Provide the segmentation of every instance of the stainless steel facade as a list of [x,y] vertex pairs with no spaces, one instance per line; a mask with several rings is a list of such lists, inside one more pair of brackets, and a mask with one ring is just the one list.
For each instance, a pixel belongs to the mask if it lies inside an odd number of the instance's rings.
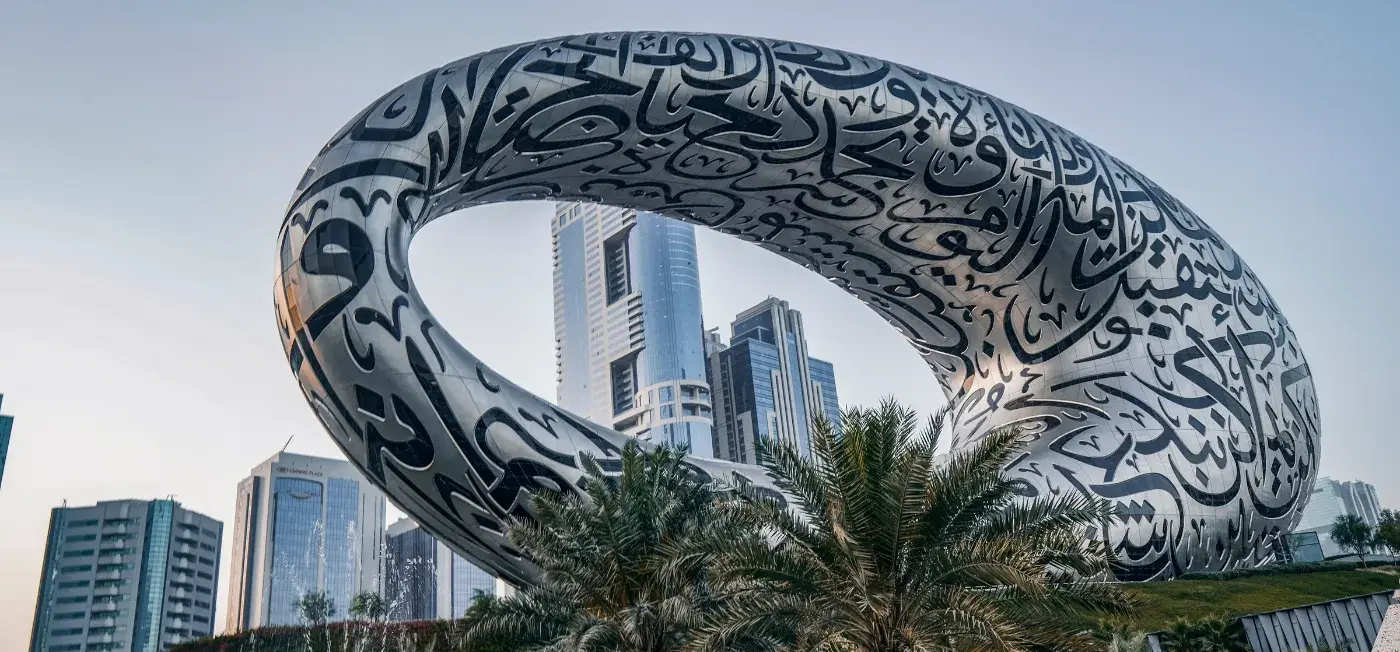
[[[1119,555],[1121,578],[1138,579],[1258,564],[1272,555],[1272,541],[1294,524],[1318,465],[1320,419],[1310,373],[1297,339],[1263,284],[1223,239],[1173,196],[1121,161],[1050,121],[972,88],[899,64],[799,43],[720,35],[644,32],[582,35],[505,47],[433,69],[384,95],[335,134],[305,172],[284,215],[278,241],[275,308],[285,353],[311,407],[352,461],[430,532],[516,582],[534,573],[501,534],[504,518],[525,508],[526,491],[575,487],[580,453],[611,461],[624,437],[586,422],[504,380],[441,330],[415,289],[406,266],[408,245],[421,226],[459,208],[501,201],[543,199],[600,203],[666,215],[754,242],[829,278],[886,318],[929,364],[954,408],[954,449],[963,449],[997,426],[1021,426],[1031,443],[1008,469],[1028,495],[1080,492],[1110,500],[1118,512],[1098,533]],[[742,473],[771,488],[759,469],[696,459],[697,467],[714,474]],[[511,318],[510,305],[481,306],[482,318]]]
[[181,641],[212,635],[223,527],[219,521],[187,509],[172,500],[118,500],[85,507],[60,507],[52,510],[29,652],[160,652]]

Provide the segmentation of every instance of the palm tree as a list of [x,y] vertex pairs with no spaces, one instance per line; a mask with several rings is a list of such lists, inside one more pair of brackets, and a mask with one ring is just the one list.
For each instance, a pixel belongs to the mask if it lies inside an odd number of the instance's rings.
[[324,652],[331,648],[330,635],[325,625],[329,619],[335,616],[336,610],[333,599],[325,592],[309,591],[293,602],[299,617],[307,628],[306,633],[307,649],[311,652]]
[[1095,640],[1099,642],[1105,652],[1148,652],[1149,646],[1146,633],[1137,630],[1124,624],[1103,623],[1091,634]]
[[624,652],[666,652],[680,648],[714,601],[706,575],[705,540],[726,538],[713,529],[717,490],[700,482],[680,451],[668,448],[647,452],[630,442],[621,453],[621,477],[608,477],[594,460],[584,457],[587,499],[574,495],[536,495],[532,500],[535,522],[514,521],[509,528],[509,538],[541,568],[540,583],[505,599],[489,598],[475,602],[467,614],[466,649],[618,650]]
[[786,508],[740,485],[747,499],[734,506],[741,520],[768,533],[767,539],[734,541],[715,563],[716,588],[727,593],[715,616],[694,639],[693,648],[704,651],[746,647],[852,652],[909,652],[930,650],[1102,650],[1092,636],[1089,617],[1126,613],[1130,602],[1115,586],[1090,579],[1108,575],[1110,556],[1104,546],[1085,537],[1108,516],[1106,505],[1073,493],[1052,497],[1023,498],[1018,483],[1000,474],[1019,450],[1018,430],[993,431],[972,449],[935,465],[934,454],[947,410],[938,413],[918,432],[915,412],[888,399],[875,409],[845,410],[839,431],[823,420],[813,429],[810,459],[788,445],[765,448],[763,464],[793,503]]
[[327,593],[311,591],[306,593],[293,603],[299,617],[305,625],[313,627],[323,625],[336,613],[334,602]]
[[1375,537],[1377,546],[1386,548],[1392,556],[1400,554],[1400,513],[1390,509],[1383,509],[1380,513],[1379,525],[1376,529]]
[[353,596],[348,612],[351,617],[365,620],[376,621],[384,620],[388,616],[389,606],[388,601],[378,594],[373,592],[362,592]]
[[1196,621],[1178,620],[1172,623],[1164,638],[1164,648],[1170,652],[1249,652],[1251,648],[1246,639],[1243,628],[1236,619],[1219,616],[1215,616]]

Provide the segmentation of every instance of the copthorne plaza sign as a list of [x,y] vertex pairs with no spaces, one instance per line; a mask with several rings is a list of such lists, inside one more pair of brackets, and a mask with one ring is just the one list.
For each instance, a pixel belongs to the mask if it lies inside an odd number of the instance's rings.
[[280,466],[275,468],[277,473],[286,474],[305,475],[309,476],[322,477],[323,475],[321,472],[309,470],[286,467],[280,467]]

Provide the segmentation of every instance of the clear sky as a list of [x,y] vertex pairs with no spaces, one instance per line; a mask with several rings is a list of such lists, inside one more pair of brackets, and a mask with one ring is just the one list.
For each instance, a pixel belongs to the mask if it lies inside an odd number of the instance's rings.
[[[60,503],[170,496],[231,526],[236,481],[294,436],[290,451],[337,455],[301,398],[278,345],[271,301],[274,242],[282,211],[306,164],[338,127],[386,90],[437,64],[503,45],[567,33],[632,29],[719,31],[806,41],[895,60],[992,92],[1068,127],[1138,168],[1195,209],[1247,259],[1285,310],[1310,359],[1324,419],[1322,473],[1376,484],[1384,502],[1400,508],[1400,444],[1393,414],[1400,361],[1395,152],[1400,149],[1395,113],[1400,94],[1400,2],[855,2],[754,0],[388,3],[251,1],[225,3],[8,1],[0,4],[0,391],[16,421],[0,504],[0,651],[27,645],[49,510]],[[434,223],[412,251],[415,277],[446,328],[494,367],[542,396],[554,395],[547,203],[483,207]],[[701,275],[707,322],[725,327],[735,313],[773,293],[804,313],[812,354],[835,363],[842,402],[868,403],[891,393],[927,411],[942,404],[931,375],[892,329],[831,285],[766,252],[702,232]],[[222,630],[225,586],[221,586],[216,631]],[[482,311],[490,303],[512,306],[510,313]]]

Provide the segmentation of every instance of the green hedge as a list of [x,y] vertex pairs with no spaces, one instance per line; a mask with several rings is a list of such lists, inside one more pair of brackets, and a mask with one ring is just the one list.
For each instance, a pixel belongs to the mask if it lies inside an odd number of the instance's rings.
[[1168,628],[1176,619],[1196,620],[1208,616],[1235,617],[1400,589],[1400,580],[1394,567],[1379,569],[1373,567],[1366,570],[1336,570],[1331,568],[1313,572],[1287,572],[1217,581],[1197,581],[1183,580],[1123,585],[1123,589],[1133,597],[1140,606],[1132,616],[1112,620],[1137,631],[1157,631]]
[[[1190,573],[1180,576],[1178,580],[1194,580],[1215,581],[1267,576],[1354,570],[1364,568],[1361,562],[1328,562],[1327,561],[1267,566],[1251,569],[1243,569],[1210,573]],[[1364,569],[1397,568],[1397,564],[1389,563],[1367,562]]]
[[[1156,631],[1167,627],[1173,619],[1215,614],[1231,617],[1397,588],[1395,574],[1346,572],[1362,567],[1358,562],[1323,562],[1273,566],[1256,569],[1184,575],[1178,581],[1130,584],[1123,587],[1143,602],[1139,614],[1122,622],[1140,631]],[[460,644],[468,622],[464,620],[431,620],[388,623],[340,622],[312,630],[302,627],[272,627],[186,642],[171,648],[171,652],[466,652]],[[1381,570],[1385,573],[1400,573],[1400,565],[1368,563],[1366,570]],[[1224,585],[1209,585],[1211,581],[1243,580]],[[1284,577],[1318,573],[1315,577]]]
[[317,628],[295,627],[269,627],[184,642],[169,648],[171,652],[460,652],[459,642],[466,626],[462,620],[428,620],[386,623],[338,622]]

